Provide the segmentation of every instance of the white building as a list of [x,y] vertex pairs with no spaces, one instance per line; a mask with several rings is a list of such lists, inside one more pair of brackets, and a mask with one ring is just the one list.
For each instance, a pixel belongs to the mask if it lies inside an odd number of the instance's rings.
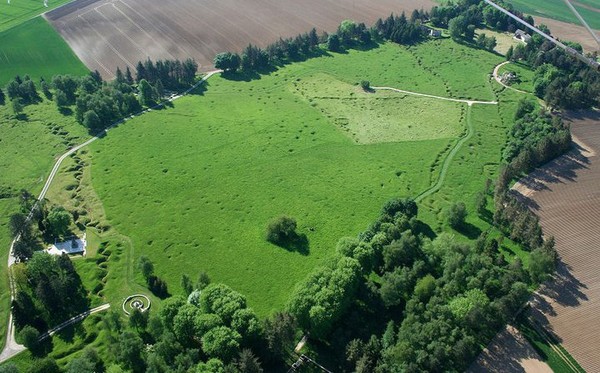
[[61,242],[56,242],[48,248],[48,253],[52,255],[62,255],[63,253],[71,255],[78,254],[85,255],[86,251],[87,244],[86,237],[85,232],[82,238],[74,236],[68,240]]

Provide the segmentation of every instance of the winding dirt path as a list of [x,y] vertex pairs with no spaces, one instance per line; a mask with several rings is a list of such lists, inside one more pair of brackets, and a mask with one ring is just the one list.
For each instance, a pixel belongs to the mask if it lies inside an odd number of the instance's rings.
[[408,91],[390,87],[370,87],[375,90],[387,90],[405,94],[454,102],[463,103],[468,104],[466,120],[467,132],[461,137],[444,159],[440,173],[436,183],[415,197],[415,201],[418,202],[439,190],[443,184],[451,162],[464,143],[470,139],[473,134],[474,129],[471,120],[472,111],[471,108],[473,104],[498,105],[498,101],[483,101],[475,100],[457,99],[420,93],[416,92]]

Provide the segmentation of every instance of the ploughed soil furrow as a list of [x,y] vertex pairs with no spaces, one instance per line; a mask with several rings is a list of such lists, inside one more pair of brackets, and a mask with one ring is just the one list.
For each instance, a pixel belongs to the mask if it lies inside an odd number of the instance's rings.
[[[211,70],[215,53],[226,51],[240,52],[250,43],[263,47],[281,37],[291,37],[315,27],[319,31],[335,31],[342,20],[349,19],[370,24],[378,18],[405,12],[409,15],[415,9],[430,9],[435,3],[430,0],[198,0],[77,0],[72,3],[47,13],[46,17],[65,39],[83,62],[92,70],[98,70],[107,79],[112,78],[117,67],[125,68],[129,64],[136,65],[139,59],[194,58],[204,71]],[[81,22],[84,16],[86,22]]]
[[561,257],[556,277],[543,286],[533,300],[533,314],[541,325],[561,343],[587,372],[600,372],[600,286],[600,111],[571,114],[566,118],[571,122],[572,134],[578,143],[570,153],[537,170],[515,188],[519,196],[539,215],[545,235],[555,237],[557,249]]

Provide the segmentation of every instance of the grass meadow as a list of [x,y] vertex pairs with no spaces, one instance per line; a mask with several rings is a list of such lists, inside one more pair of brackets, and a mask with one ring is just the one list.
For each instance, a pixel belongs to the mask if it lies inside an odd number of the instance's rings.
[[0,32],[4,31],[21,24],[39,15],[57,7],[65,4],[73,0],[48,0],[48,7],[44,7],[43,0],[11,0],[10,5],[7,0],[0,2]]
[[[48,194],[49,201],[82,213],[91,247],[87,257],[73,259],[94,306],[108,302],[117,310],[125,296],[139,292],[150,295],[133,263],[141,255],[147,255],[155,264],[157,274],[168,282],[170,294],[181,294],[180,278],[183,273],[195,278],[200,271],[206,271],[214,282],[223,282],[246,295],[250,305],[262,317],[282,308],[296,284],[332,254],[339,237],[357,235],[373,221],[384,202],[394,197],[414,197],[438,181],[442,162],[465,131],[468,118],[475,132],[452,159],[442,188],[420,202],[420,217],[437,232],[451,232],[467,241],[491,225],[474,214],[475,193],[483,189],[487,178],[494,178],[519,94],[504,90],[488,77],[494,66],[503,60],[500,56],[442,39],[409,47],[386,44],[367,50],[333,54],[289,65],[255,79],[211,77],[204,92],[180,98],[171,108],[153,111],[110,130],[105,137],[66,160]],[[95,346],[104,357],[109,354],[97,317],[92,317],[76,328],[53,338],[52,356],[62,365],[85,344]],[[282,248],[265,241],[265,229],[270,220],[282,214],[293,216],[298,220],[298,230],[307,236],[308,245]],[[385,86],[446,97],[498,100],[500,105],[474,105],[467,119],[467,105],[389,92],[363,93],[358,82],[368,79],[373,86]],[[458,199],[465,202],[470,212],[467,231],[453,232],[445,223],[445,210]],[[51,167],[53,156],[65,150],[60,136],[56,144],[38,149],[45,162],[18,178],[33,183]],[[528,256],[507,240],[501,245],[507,256]],[[83,137],[83,130],[66,118],[65,133]],[[17,365],[26,367],[32,356],[27,352],[14,359]],[[60,114],[50,104],[38,115],[54,118]],[[29,125],[38,113],[28,113],[29,122],[10,122],[16,125]],[[160,301],[152,296],[154,310],[160,307]],[[9,151],[18,152],[18,140]],[[52,125],[37,129],[44,134]]]
[[[291,65],[251,81],[237,81],[211,77],[204,95],[183,98],[175,103],[175,108],[152,112],[111,131],[107,137],[91,146],[91,178],[111,226],[130,239],[136,258],[145,254],[157,264],[157,273],[168,281],[172,293],[178,293],[181,273],[194,277],[203,269],[216,281],[224,282],[245,294],[258,313],[264,316],[280,308],[297,282],[332,253],[339,237],[357,235],[372,221],[385,201],[393,197],[415,196],[436,181],[441,159],[465,130],[464,113],[467,105],[384,92],[366,93],[359,90],[358,81],[369,80],[373,86],[389,86],[437,95],[490,100],[496,98],[488,74],[501,57],[443,40],[408,48],[387,44],[370,50],[333,54]],[[480,158],[487,174],[463,180],[459,170],[452,175],[452,193],[466,194],[464,189],[478,191],[488,177],[492,176],[506,129],[497,123],[495,142],[483,158],[476,149],[462,156],[464,169],[472,176],[481,170],[469,162],[470,157]],[[265,228],[271,219],[282,214],[293,216],[308,239],[308,247],[281,248],[268,243],[264,239]],[[445,63],[456,65],[453,59],[461,57],[473,72],[467,76],[427,61],[436,50]],[[430,197],[441,202],[425,207],[433,211],[423,215],[436,224],[440,219],[435,209],[445,209],[452,194],[448,193]],[[498,115],[496,106],[486,109],[474,109],[482,125],[481,143],[470,147],[491,147],[485,140],[486,115]]]
[[[88,70],[73,52],[68,45],[43,17],[36,18],[26,21],[0,33],[0,86],[4,86],[17,75],[28,75],[37,82],[41,76],[49,80],[53,75],[64,74],[82,75],[87,74]],[[14,0],[12,5],[19,4],[22,2]],[[1,3],[0,7],[5,6],[5,3]]]

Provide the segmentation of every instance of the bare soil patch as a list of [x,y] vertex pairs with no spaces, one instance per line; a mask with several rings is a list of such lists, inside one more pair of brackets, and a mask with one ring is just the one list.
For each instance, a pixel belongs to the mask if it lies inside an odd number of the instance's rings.
[[[589,33],[584,27],[547,18],[534,16],[535,24],[544,24],[548,26],[553,36],[563,40],[573,41],[581,44],[585,52],[592,52],[596,51],[600,52],[600,47]],[[600,30],[595,30],[596,34],[600,35]]]
[[571,123],[572,133],[579,143],[575,143],[571,152],[539,169],[520,182],[516,189],[519,197],[539,216],[546,235],[555,237],[557,249],[561,259],[555,278],[542,286],[532,303],[533,315],[544,328],[558,340],[587,372],[600,372],[600,321],[600,243],[600,158],[597,154],[600,150],[600,111],[569,114],[566,119]]
[[551,373],[552,369],[544,362],[536,351],[520,332],[512,326],[508,325],[505,330],[498,334],[470,367],[466,373],[500,372],[505,373],[529,372],[534,373]]
[[112,78],[117,66],[134,68],[139,60],[152,59],[194,58],[204,71],[211,70],[214,54],[225,51],[240,51],[250,43],[263,47],[281,37],[290,37],[309,30],[314,27],[318,30],[335,31],[340,22],[345,19],[369,23],[393,13],[399,14],[404,11],[409,15],[415,9],[430,9],[435,3],[431,0],[247,0],[79,0],[46,14],[47,18],[65,39],[83,62],[92,70],[97,70],[106,78]]

